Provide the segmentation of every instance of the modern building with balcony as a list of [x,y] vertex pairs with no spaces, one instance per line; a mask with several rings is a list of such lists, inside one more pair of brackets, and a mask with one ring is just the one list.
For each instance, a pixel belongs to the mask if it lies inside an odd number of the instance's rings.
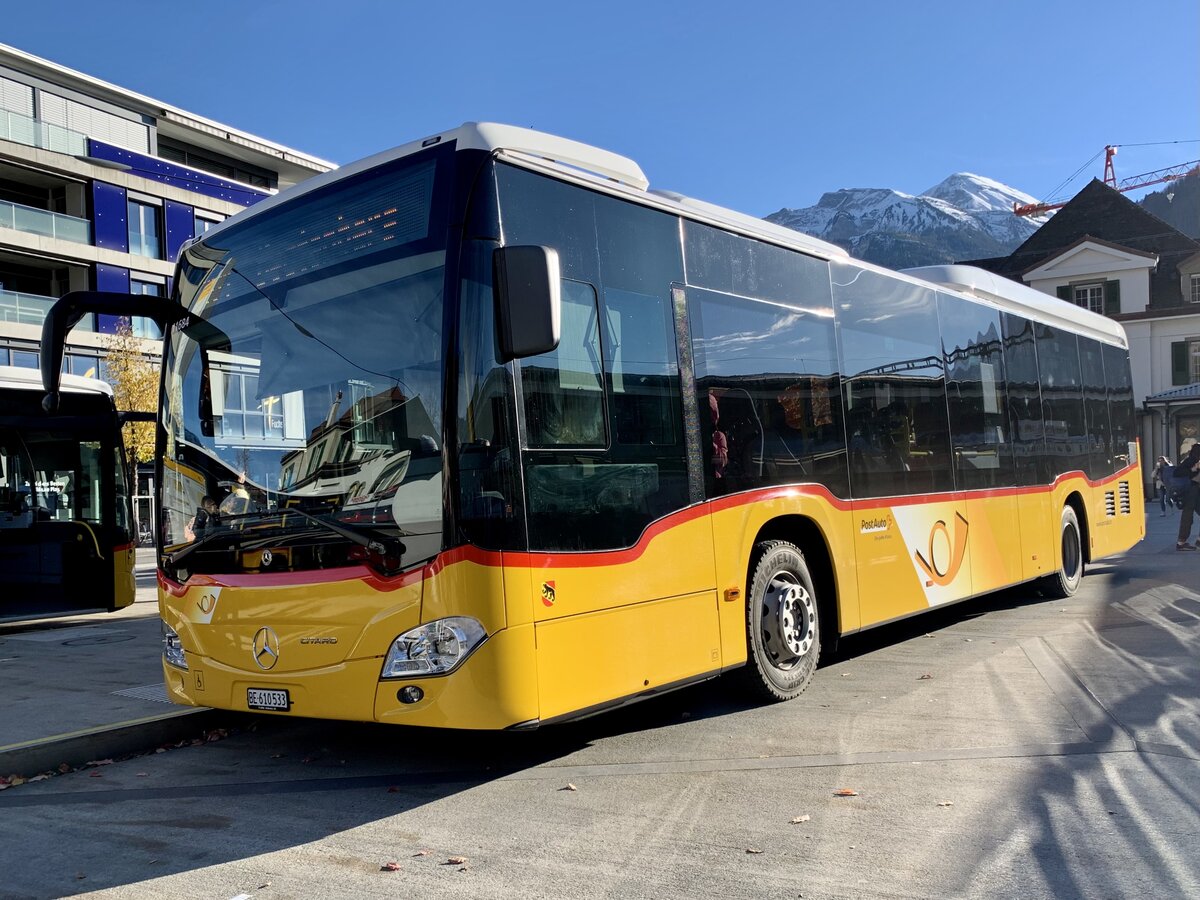
[[[90,289],[170,296],[174,260],[182,244],[230,215],[290,185],[333,168],[333,164],[7,46],[0,44],[0,364],[37,367],[42,320],[55,299],[72,290]],[[116,330],[113,318],[88,316],[70,333],[65,365],[67,372],[104,377],[104,335]],[[147,321],[134,321],[135,332],[146,339],[146,353],[157,353],[155,325]]]
[[[55,299],[70,291],[87,289],[170,296],[176,255],[184,243],[225,218],[286,187],[332,168],[333,164],[4,45],[0,44],[0,365],[39,367],[41,326]],[[69,334],[63,369],[77,375],[106,379],[105,336],[116,330],[116,318],[88,315]],[[139,521],[149,523],[155,520],[149,468],[138,475],[134,498]],[[132,324],[148,357],[162,350],[153,321],[135,319]]]

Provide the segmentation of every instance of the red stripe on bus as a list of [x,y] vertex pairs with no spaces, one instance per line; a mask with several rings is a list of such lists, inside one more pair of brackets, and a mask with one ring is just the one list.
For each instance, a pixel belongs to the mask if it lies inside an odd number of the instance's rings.
[[818,497],[841,511],[863,511],[901,506],[950,502],[1051,492],[1067,479],[1080,478],[1094,489],[1116,481],[1136,470],[1138,464],[1132,464],[1112,475],[1094,482],[1079,470],[1061,474],[1049,485],[1027,486],[852,500],[837,498],[825,486],[816,484],[769,487],[715,498],[672,513],[650,524],[633,547],[606,551],[494,551],[466,544],[443,552],[432,560],[390,577],[380,575],[364,566],[327,570],[248,574],[192,575],[184,586],[158,573],[160,587],[179,597],[192,586],[239,587],[299,586],[357,580],[379,591],[392,591],[436,575],[444,569],[462,562],[491,567],[506,565],[538,569],[595,567],[627,564],[642,557],[655,537],[702,516],[760,502],[803,497]]

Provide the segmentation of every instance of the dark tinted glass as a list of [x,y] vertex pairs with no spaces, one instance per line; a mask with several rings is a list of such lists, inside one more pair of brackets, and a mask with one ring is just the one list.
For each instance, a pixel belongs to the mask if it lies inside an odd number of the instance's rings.
[[502,165],[496,168],[505,243],[545,245],[558,250],[564,278],[562,342],[556,352],[519,363],[525,412],[524,464],[530,548],[537,550],[591,550],[631,546],[648,524],[688,502],[679,376],[670,297],[671,284],[683,281],[678,219],[515,168]]
[[533,448],[576,447],[604,448],[607,444],[603,395],[600,335],[600,320],[595,290],[591,284],[563,279],[561,290],[561,329],[559,346],[554,350],[522,361],[521,366],[526,422],[526,446]]
[[524,520],[518,486],[514,395],[511,370],[498,359],[491,280],[493,243],[485,241],[464,244],[459,333],[459,387],[457,403],[458,473],[459,506],[457,523],[464,538],[478,545],[496,549],[519,549],[524,547]]
[[1003,314],[1002,319],[1010,435],[1014,446],[1015,480],[1017,485],[1035,485],[1047,483],[1049,470],[1046,457],[1037,353],[1033,323],[1017,315]]
[[1038,322],[1035,326],[1046,443],[1047,460],[1051,468],[1051,479],[1062,473],[1073,471],[1087,471],[1089,464],[1089,442],[1083,400],[1082,380],[1076,335]]
[[1004,361],[999,311],[950,295],[938,294],[938,304],[947,375],[947,388],[950,428],[958,487],[965,490],[1013,485],[1012,447],[1007,416]]
[[[706,494],[711,496],[768,485],[814,482],[827,486],[836,496],[848,497],[845,443],[832,312],[827,281],[811,280],[808,294],[797,290],[795,305],[762,302],[694,288],[688,289],[688,309],[692,335],[705,467]],[[824,263],[797,256],[797,265],[824,271]]]
[[1097,479],[1105,477],[1114,471],[1111,430],[1104,373],[1102,345],[1098,341],[1078,336],[1078,345],[1083,386],[1089,457],[1087,472],[1090,478]]
[[796,252],[729,233],[715,228],[688,221],[684,224],[688,284],[730,294],[789,303],[801,302],[815,291],[828,297],[827,270],[824,264]]
[[1128,351],[1122,348],[1105,344],[1102,348],[1112,433],[1113,463],[1117,471],[1130,464],[1130,444],[1136,440],[1136,422]]
[[851,487],[855,497],[889,496],[951,490],[953,486],[945,381],[935,291],[844,263],[833,263],[833,299],[837,313],[842,357]]

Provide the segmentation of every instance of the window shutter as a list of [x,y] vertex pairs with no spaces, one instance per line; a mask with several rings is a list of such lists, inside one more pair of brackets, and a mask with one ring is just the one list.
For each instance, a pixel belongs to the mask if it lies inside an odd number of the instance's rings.
[[1107,280],[1104,285],[1104,314],[1107,316],[1114,316],[1120,314],[1121,310],[1120,303],[1120,284],[1119,280]]
[[1190,378],[1188,352],[1188,341],[1177,341],[1171,343],[1171,355],[1172,385],[1186,385],[1190,383]]
[[1073,296],[1072,287],[1069,285],[1061,285],[1056,288],[1057,295],[1059,299],[1073,304]]

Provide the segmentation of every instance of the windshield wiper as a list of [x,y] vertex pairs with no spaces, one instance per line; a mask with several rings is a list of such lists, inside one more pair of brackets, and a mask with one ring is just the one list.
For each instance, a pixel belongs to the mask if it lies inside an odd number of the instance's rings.
[[311,521],[315,522],[376,554],[385,557],[391,556],[402,557],[406,550],[406,545],[398,538],[384,534],[375,529],[359,526],[353,527],[326,517],[313,514],[298,508],[286,508],[283,513],[296,513]]
[[252,531],[222,529],[198,538],[181,549],[168,554],[164,554],[164,560],[173,567],[177,567],[179,562],[198,549],[212,545],[227,544],[231,546],[236,546],[242,543],[243,539],[259,538],[263,536]]
[[[269,518],[281,518],[294,513],[366,549],[381,559],[378,568],[385,574],[391,574],[397,569],[386,562],[391,559],[400,560],[406,551],[406,545],[398,538],[384,534],[372,528],[354,527],[297,508],[292,507],[266,514],[252,513],[235,517],[239,519],[249,519],[253,517],[258,521]],[[275,533],[236,528],[227,530],[223,529],[201,537],[179,550],[164,556],[165,561],[173,568],[178,568],[179,563],[193,552],[201,548],[219,545],[237,546],[246,541],[257,539],[270,541],[277,537]]]

